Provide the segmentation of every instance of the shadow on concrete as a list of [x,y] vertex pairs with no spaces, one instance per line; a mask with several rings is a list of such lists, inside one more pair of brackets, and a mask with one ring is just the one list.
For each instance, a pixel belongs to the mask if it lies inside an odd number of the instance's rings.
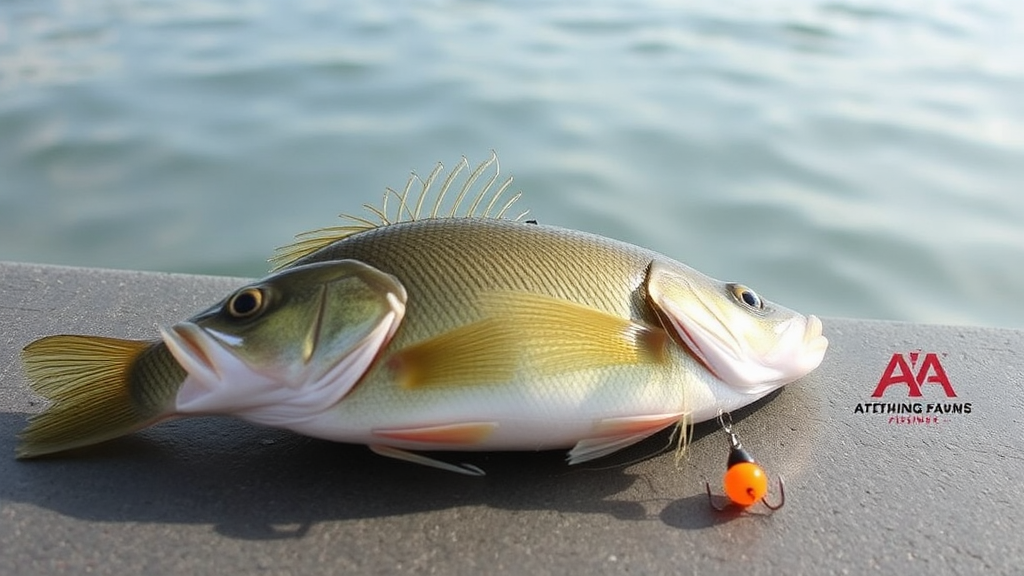
[[[316,440],[282,431],[257,427],[229,418],[195,418],[165,423],[139,433],[57,456],[25,461],[8,460],[0,465],[0,498],[39,506],[71,517],[94,522],[150,522],[174,524],[211,524],[224,536],[254,540],[300,538],[317,522],[406,515],[477,504],[504,510],[544,510],[607,515],[620,520],[652,520],[648,502],[615,497],[632,489],[642,474],[631,472],[632,467],[672,448],[669,430],[605,459],[571,468],[564,463],[565,452],[445,453],[437,456],[452,462],[470,462],[488,471],[484,478],[467,477],[379,457],[362,446]],[[682,529],[696,529],[731,520],[709,509],[705,495],[670,502],[659,517],[666,525]],[[0,454],[13,456],[17,435],[26,423],[26,415],[0,413]],[[720,433],[715,423],[705,423],[694,428],[693,440]],[[711,462],[725,458],[725,440],[709,442]],[[737,423],[759,408],[767,399],[734,414]],[[631,492],[647,492],[641,487]]]
[[[563,452],[479,454],[443,454],[446,459],[475,463],[489,472],[485,478],[473,478],[389,460],[372,454],[365,447],[333,443],[255,427],[228,419],[207,418],[165,424],[148,431],[56,457],[4,463],[0,498],[32,504],[90,522],[160,522],[174,524],[212,524],[224,535],[246,539],[300,538],[315,522],[402,515],[474,504],[517,510],[545,509],[608,515],[625,520],[647,519],[646,509],[638,503],[608,498],[631,487],[638,477],[619,467],[575,470],[566,468]],[[17,432],[26,424],[24,415],[0,414],[0,453],[12,456]],[[655,452],[665,438],[643,444]]]

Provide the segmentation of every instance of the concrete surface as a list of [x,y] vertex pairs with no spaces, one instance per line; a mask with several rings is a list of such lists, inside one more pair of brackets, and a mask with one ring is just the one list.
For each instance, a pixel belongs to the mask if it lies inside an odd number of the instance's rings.
[[[719,482],[727,452],[726,437],[713,426],[700,425],[690,453],[677,470],[671,453],[660,453],[668,438],[661,434],[626,453],[579,469],[564,466],[561,453],[459,455],[487,470],[485,479],[463,477],[375,456],[363,447],[328,443],[219,418],[177,421],[63,457],[21,463],[13,458],[14,444],[28,414],[41,410],[22,378],[18,351],[34,338],[55,333],[85,333],[137,338],[154,337],[156,325],[181,320],[216,300],[243,281],[234,279],[0,263],[0,574],[147,574],[177,572],[201,574],[436,573],[589,574],[1010,573],[1024,571],[1024,507],[1021,487],[1024,332],[825,318],[831,349],[818,371],[736,418],[736,432],[769,473],[785,475],[787,504],[777,513],[715,513],[702,492],[705,476]],[[970,414],[889,414],[858,411],[858,404],[970,405]],[[870,397],[889,366],[892,383],[881,398]],[[909,397],[921,367],[920,399]],[[947,398],[942,373],[957,397]],[[894,353],[907,362],[907,378]]]

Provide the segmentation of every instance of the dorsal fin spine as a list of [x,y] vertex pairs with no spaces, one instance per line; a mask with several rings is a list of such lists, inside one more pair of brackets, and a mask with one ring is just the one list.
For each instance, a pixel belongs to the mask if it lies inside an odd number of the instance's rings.
[[[457,213],[457,209],[462,203],[465,197],[482,173],[492,162],[488,160],[477,166],[469,176],[462,187],[458,196],[455,201],[449,214],[450,218],[455,217]],[[463,156],[461,164],[468,166],[468,160]],[[482,190],[486,191],[490,186],[493,180]],[[472,207],[477,203],[475,202],[468,213],[473,213]],[[492,159],[496,158],[492,155]]]
[[[445,168],[439,162],[425,180],[413,172],[400,193],[390,187],[385,189],[380,207],[362,205],[372,217],[360,216],[344,213],[339,216],[348,222],[342,225],[322,228],[299,234],[292,244],[279,248],[270,260],[273,270],[284,268],[328,245],[358,233],[395,224],[420,220],[424,218],[424,206],[431,190]],[[500,166],[493,150],[491,156],[473,169],[461,187],[446,218],[471,218],[504,219],[507,212],[521,198],[521,193],[514,194],[495,214],[495,209],[514,180],[510,177],[506,179],[492,192],[500,174]],[[448,174],[442,183],[427,217],[432,219],[443,218],[441,208],[448,191],[470,163],[463,156],[460,161]],[[495,172],[473,198],[467,210],[459,216],[460,209],[485,171],[493,166]],[[389,199],[393,196],[398,202],[394,215],[390,214]],[[413,187],[418,181],[420,189],[414,205],[412,201]],[[524,211],[513,220],[521,220],[529,211]],[[487,200],[482,213],[479,208]]]
[[[386,224],[388,223],[387,214],[386,216],[388,194],[385,193],[383,201],[382,207],[383,208],[379,209],[369,204],[363,204],[363,207],[377,216],[380,220]],[[368,220],[367,223],[371,223]]]
[[[437,218],[438,212],[445,196],[455,179],[468,164],[468,160],[464,156],[456,165],[449,173],[441,187],[430,214],[430,218]],[[421,205],[426,193],[426,187],[421,194],[420,199],[420,205],[417,206],[416,217],[419,217]],[[442,167],[440,163],[435,170],[435,173],[439,172]],[[457,202],[452,209],[457,209]]]
[[[410,220],[414,221],[418,219],[428,191],[432,188],[433,184],[444,168],[442,163],[438,163],[428,176],[426,181],[420,180],[418,176],[414,173],[407,182],[406,188],[403,193],[402,206],[405,206]],[[420,181],[422,185],[418,199],[416,204],[415,211],[409,211],[406,200],[410,189],[414,181]],[[401,222],[401,206],[395,222]],[[440,193],[442,197],[448,186],[444,186]]]

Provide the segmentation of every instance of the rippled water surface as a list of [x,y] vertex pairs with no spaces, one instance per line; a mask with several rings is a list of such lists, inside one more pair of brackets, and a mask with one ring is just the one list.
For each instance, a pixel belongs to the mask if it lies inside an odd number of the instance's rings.
[[385,186],[402,187],[410,171],[427,174],[437,161],[484,160],[495,150],[532,216],[541,222],[591,231],[659,250],[718,278],[743,281],[777,302],[820,315],[1024,327],[1024,38],[1024,4],[1001,1],[848,1],[796,0],[648,2],[214,2],[1,0],[0,5],[0,260],[220,274],[261,275],[272,250],[303,230],[334,224],[336,214],[378,202]]

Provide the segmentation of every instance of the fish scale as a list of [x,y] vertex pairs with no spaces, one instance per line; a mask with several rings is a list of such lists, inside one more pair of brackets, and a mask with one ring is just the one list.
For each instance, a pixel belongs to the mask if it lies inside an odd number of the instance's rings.
[[[746,405],[815,369],[827,348],[820,321],[768,302],[743,285],[717,281],[659,253],[601,236],[543,225],[473,215],[422,218],[403,192],[395,218],[384,208],[371,210],[382,222],[352,218],[353,224],[308,233],[277,255],[278,271],[236,291],[207,310],[161,331],[161,340],[147,342],[76,336],[51,336],[29,345],[23,354],[32,389],[53,401],[53,406],[31,420],[18,447],[18,457],[32,457],[114,438],[164,418],[220,413],[325,439],[365,444],[380,454],[457,472],[482,474],[472,465],[453,465],[416,453],[425,450],[479,451],[567,448],[570,465],[607,455],[672,425],[705,420]],[[471,204],[477,207],[490,187],[489,183]],[[454,176],[448,176],[432,215]]]
[[[360,233],[343,239],[297,261],[293,265],[350,258],[368,263],[399,278],[410,292],[410,305],[422,304],[433,310],[448,311],[449,299],[471,303],[479,291],[500,289],[525,290],[581,303],[603,311],[650,323],[658,322],[637,292],[650,262],[658,258],[668,260],[657,253],[609,239],[571,230],[504,220],[473,218],[454,218],[405,222]],[[454,324],[473,319],[472,307],[452,311]],[[410,325],[420,320],[415,317],[402,329],[417,333]]]
[[[353,258],[397,277],[409,291],[408,311],[401,327],[382,357],[428,337],[478,320],[482,314],[475,302],[481,292],[498,290],[527,291],[573,302],[647,325],[658,326],[660,322],[639,293],[649,263],[662,255],[613,240],[560,228],[494,219],[455,218],[422,220],[394,224],[346,237],[294,262],[291,266]],[[526,368],[512,381],[485,383],[472,388],[443,386],[409,392],[396,385],[385,361],[373,368],[334,413],[334,426],[367,430],[391,421],[398,426],[412,426],[466,418],[474,412],[484,418],[507,419],[509,414],[527,414],[523,421],[550,422],[550,412],[563,412],[571,405],[586,422],[621,413],[640,402],[646,410],[683,411],[685,380],[708,375],[684,349],[675,347],[672,362],[639,370],[593,370],[540,376]],[[558,439],[545,446],[566,446],[567,440]],[[674,379],[675,387],[664,384]]]
[[[329,417],[328,429],[346,429],[342,436],[359,436],[363,442],[373,442],[371,430],[381,426],[412,427],[477,418],[501,423],[504,428],[523,428],[505,439],[460,449],[514,448],[525,443],[549,448],[573,446],[582,432],[596,423],[633,414],[687,412],[686,390],[705,387],[716,379],[683,346],[670,346],[667,361],[658,364],[603,367],[541,375],[528,365],[506,382],[480,382],[475,386],[438,386],[412,391],[398,387],[386,360],[392,354],[429,337],[479,320],[484,313],[475,302],[482,292],[505,290],[538,293],[659,329],[662,323],[648,301],[644,287],[650,263],[658,260],[687,275],[697,272],[655,252],[596,235],[554,227],[504,220],[476,218],[445,218],[396,223],[345,237],[295,261],[291,266],[343,259],[359,260],[397,277],[410,293],[404,323],[376,365]],[[544,434],[533,434],[527,429],[543,423]],[[417,443],[398,443],[405,448],[415,448]],[[552,414],[562,414],[562,428]]]

